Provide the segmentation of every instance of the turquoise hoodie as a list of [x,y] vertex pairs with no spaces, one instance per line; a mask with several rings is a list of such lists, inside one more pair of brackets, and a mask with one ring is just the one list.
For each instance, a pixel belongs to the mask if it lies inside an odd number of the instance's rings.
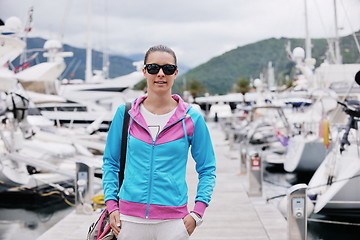
[[113,201],[119,201],[120,213],[131,216],[154,219],[171,219],[182,218],[188,214],[187,204],[188,200],[186,179],[186,167],[190,145],[192,156],[196,163],[196,169],[199,179],[195,201],[196,205],[201,204],[208,207],[215,184],[215,172],[216,166],[214,153],[208,129],[202,115],[185,102],[177,95],[172,96],[178,103],[177,109],[155,140],[152,139],[149,128],[140,112],[140,105],[147,96],[135,100],[129,112],[130,118],[128,131],[126,164],[123,184],[118,194],[118,179],[120,152],[120,148],[122,140],[122,129],[125,105],[121,105],[116,112],[109,130],[103,158],[103,186],[106,203]]

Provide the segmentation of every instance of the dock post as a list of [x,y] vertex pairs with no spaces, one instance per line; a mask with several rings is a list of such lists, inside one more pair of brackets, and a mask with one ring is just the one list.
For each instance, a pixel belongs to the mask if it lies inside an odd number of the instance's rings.
[[91,198],[93,197],[94,193],[93,185],[94,179],[94,167],[90,166],[90,165],[80,161],[79,160],[76,164],[75,190],[76,194],[75,199],[76,209],[76,213],[83,214],[92,214],[93,210],[92,205],[91,206],[92,201]]
[[263,179],[262,168],[261,159],[260,155],[257,152],[250,155],[250,159],[249,178],[249,188],[248,195],[251,196],[262,196],[262,185]]
[[240,145],[240,174],[246,174],[247,170],[246,164],[247,160],[247,152],[243,142],[241,142]]
[[288,233],[288,240],[307,240],[307,219],[306,202],[307,194],[306,196],[307,188],[307,184],[297,184],[288,189],[287,196],[287,211]]
[[229,146],[230,150],[233,150],[234,148],[234,142],[235,138],[233,130],[231,127],[232,126],[228,127],[228,130],[229,134],[228,132],[229,136],[228,134],[229,138]]

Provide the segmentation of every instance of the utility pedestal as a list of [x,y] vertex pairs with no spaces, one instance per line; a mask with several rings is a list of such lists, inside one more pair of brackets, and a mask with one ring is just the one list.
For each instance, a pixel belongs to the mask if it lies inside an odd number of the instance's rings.
[[307,186],[306,184],[298,184],[293,186],[288,190],[287,195],[287,210],[288,232],[288,240],[307,240],[307,214],[306,210]]
[[258,153],[254,153],[250,155],[250,159],[249,176],[249,186],[248,195],[251,196],[262,196],[262,188],[263,176],[262,171],[261,158],[259,154]]
[[82,162],[78,161],[80,162],[76,162],[76,166],[75,189],[76,194],[75,198],[76,208],[76,213],[85,214],[92,214],[93,210],[91,203],[92,203],[92,198],[94,195],[94,190],[93,186],[94,180],[94,167],[89,165],[89,164]]

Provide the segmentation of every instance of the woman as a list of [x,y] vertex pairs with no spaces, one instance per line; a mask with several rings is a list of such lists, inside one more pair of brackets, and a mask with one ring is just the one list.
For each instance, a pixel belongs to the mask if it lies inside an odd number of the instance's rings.
[[[125,105],[120,106],[115,115],[109,130],[103,160],[103,187],[107,208],[110,213],[111,227],[118,239],[143,240],[149,239],[166,240],[176,240],[189,239],[196,226],[200,225],[204,212],[210,201],[215,183],[215,158],[211,141],[206,124],[200,113],[195,110],[177,95],[172,95],[172,86],[178,73],[176,55],[171,49],[165,46],[159,45],[150,48],[145,55],[143,73],[146,80],[148,94],[135,100],[129,112],[130,116],[126,163],[124,180],[118,195],[118,181],[121,135]],[[185,181],[188,152],[190,144],[192,156],[196,162],[196,170],[199,176],[199,180],[194,209],[189,213],[187,206],[187,186]]]

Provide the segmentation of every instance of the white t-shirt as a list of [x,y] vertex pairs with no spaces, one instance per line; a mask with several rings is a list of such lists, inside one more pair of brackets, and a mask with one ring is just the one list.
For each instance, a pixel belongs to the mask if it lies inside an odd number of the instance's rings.
[[144,118],[150,130],[151,135],[153,139],[154,140],[155,140],[157,136],[167,123],[176,110],[176,108],[175,108],[171,111],[168,113],[160,115],[155,114],[149,111],[145,108],[143,104],[141,104],[140,107],[140,112]]

